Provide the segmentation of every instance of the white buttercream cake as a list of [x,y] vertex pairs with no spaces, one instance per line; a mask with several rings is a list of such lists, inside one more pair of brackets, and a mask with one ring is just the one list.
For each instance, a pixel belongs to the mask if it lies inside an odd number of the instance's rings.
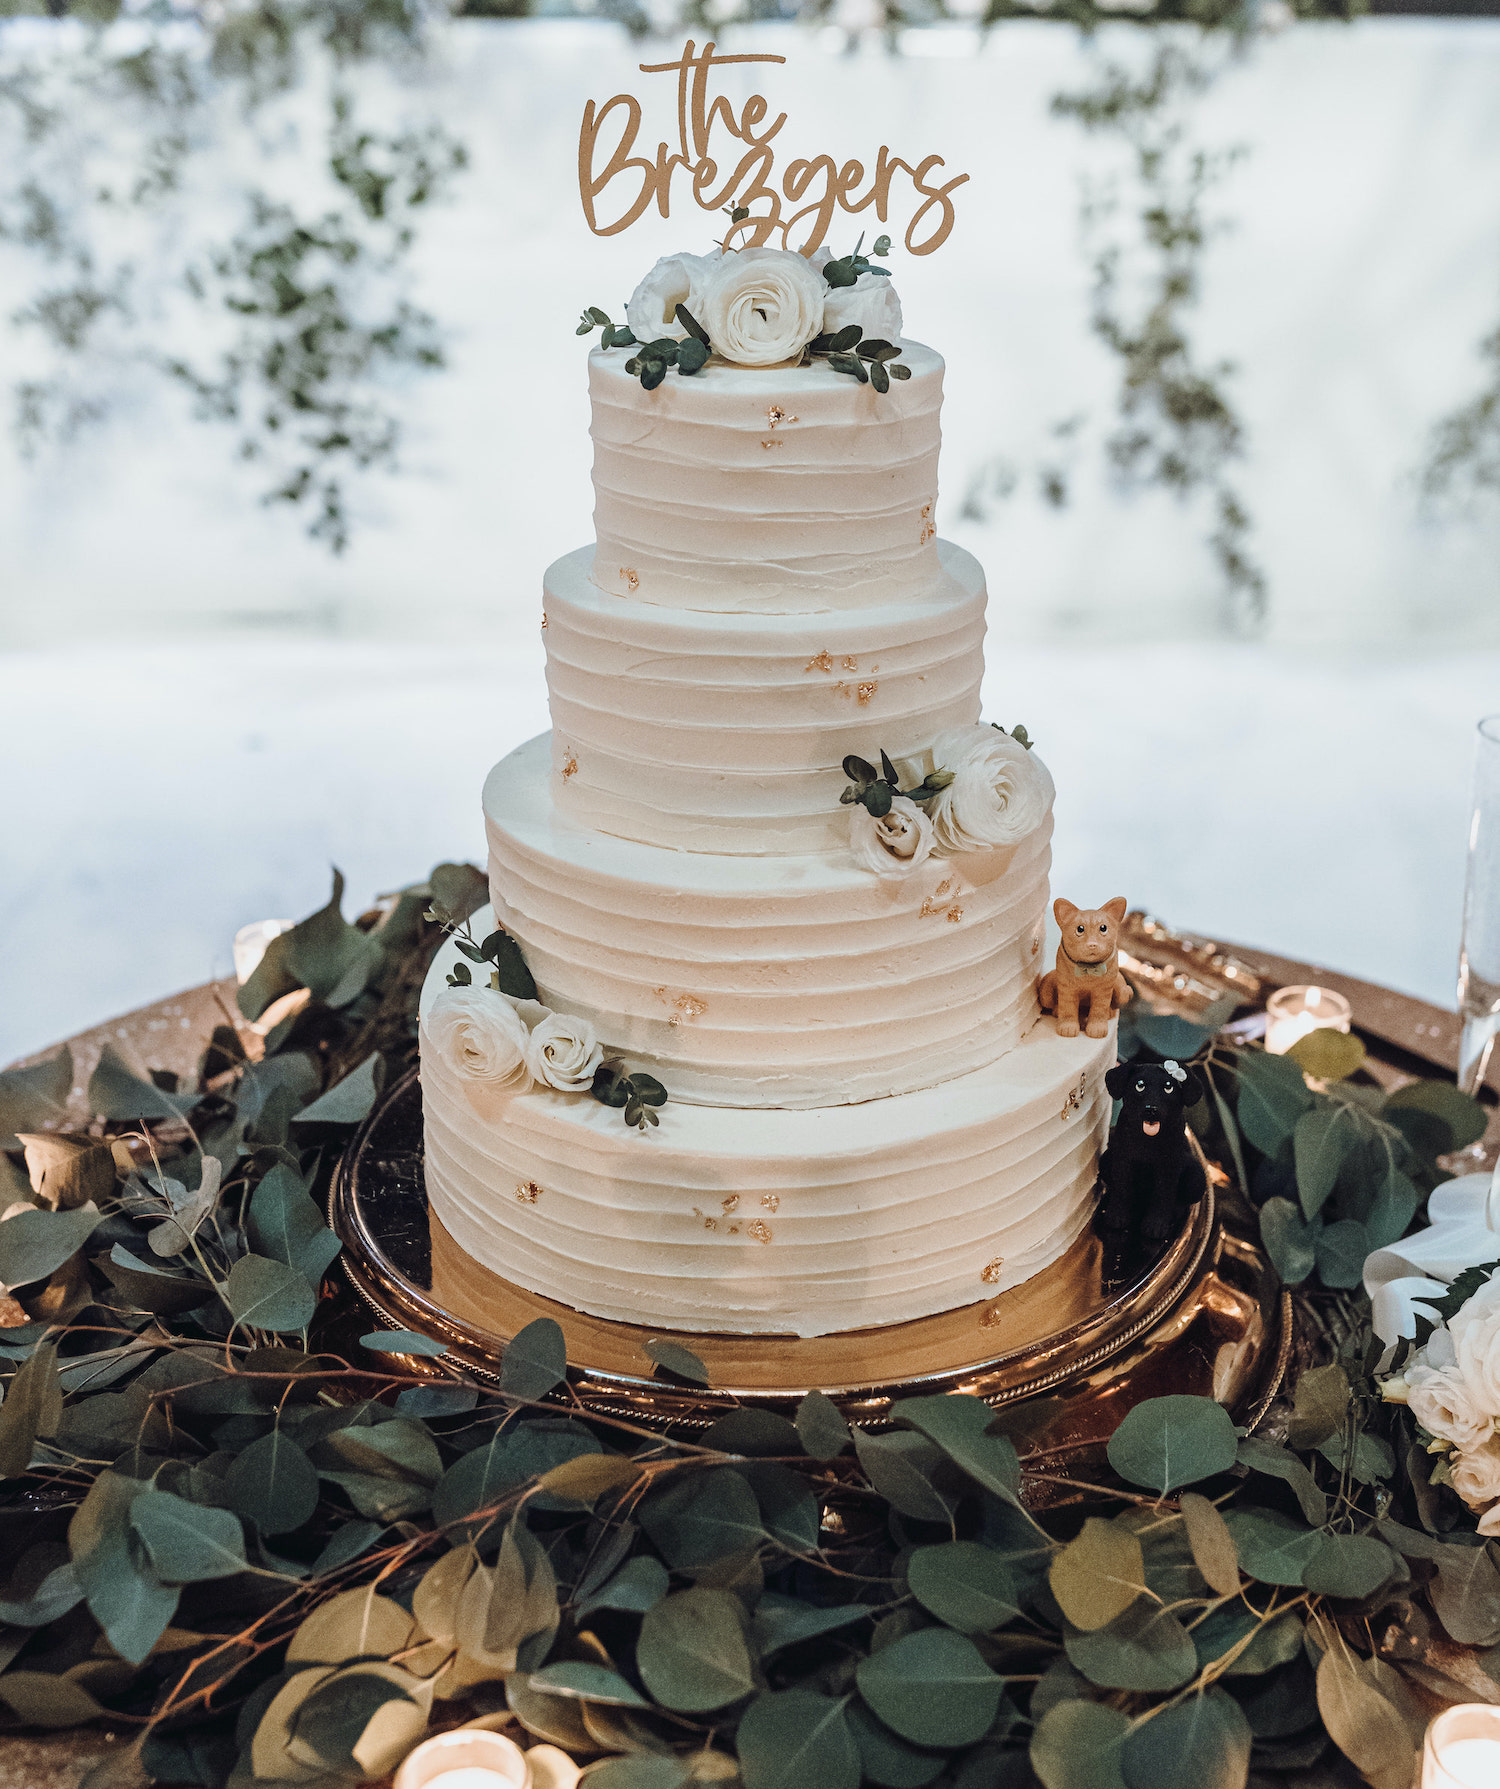
[[[942,357],[902,340],[908,376],[881,393],[827,363],[706,367],[645,389],[625,347],[591,353],[596,540],[547,572],[544,620],[553,729],[497,764],[483,791],[493,915],[475,916],[475,939],[499,926],[517,942],[541,1003],[509,1002],[534,1030],[544,1009],[562,1016],[573,1079],[535,1059],[454,1048],[455,1023],[437,1023],[468,960],[449,942],[423,988],[421,1036],[427,1186],[432,1214],[469,1255],[513,1285],[591,1314],[667,1330],[816,1335],[902,1322],[992,1298],[1058,1259],[1086,1225],[1111,1106],[1103,1082],[1114,1038],[1060,1038],[1035,1001],[1048,901],[1051,779],[1012,742],[995,818],[972,807],[988,786],[952,764],[998,738],[978,723],[986,590],[976,561],[935,536]],[[620,1071],[655,1076],[669,1095],[639,1130],[587,1089],[601,1048]],[[887,835],[842,766],[852,755],[914,784]]]

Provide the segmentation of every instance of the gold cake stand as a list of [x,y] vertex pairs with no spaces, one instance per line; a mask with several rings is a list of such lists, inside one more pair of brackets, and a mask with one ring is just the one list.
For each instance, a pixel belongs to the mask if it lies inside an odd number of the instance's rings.
[[[744,1400],[789,1414],[810,1388],[826,1391],[850,1419],[875,1429],[888,1425],[892,1403],[902,1397],[948,1391],[971,1392],[998,1408],[1020,1404],[1028,1451],[1064,1460],[1094,1452],[1134,1402],[1170,1392],[1211,1393],[1252,1427],[1276,1392],[1291,1346],[1290,1304],[1256,1248],[1227,1231],[1211,1186],[1184,1231],[1155,1263],[1124,1284],[1106,1281],[1101,1243],[1087,1231],[1052,1267],[993,1299],[920,1320],[819,1338],[687,1334],[595,1318],[521,1289],[467,1257],[427,1208],[423,1178],[421,1096],[414,1072],[390,1090],[350,1145],[333,1183],[329,1219],[345,1244],[344,1267],[356,1292],[378,1321],[441,1341],[450,1366],[493,1383],[508,1339],[537,1317],[554,1317],[565,1334],[573,1407],[689,1435]],[[644,1345],[657,1335],[688,1347],[708,1370],[705,1388],[656,1368]],[[407,1357],[413,1369],[432,1368],[431,1357]]]

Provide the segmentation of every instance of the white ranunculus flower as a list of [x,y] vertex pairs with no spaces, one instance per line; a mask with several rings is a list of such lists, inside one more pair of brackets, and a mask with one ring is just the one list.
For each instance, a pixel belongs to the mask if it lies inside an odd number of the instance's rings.
[[931,756],[936,767],[952,773],[953,780],[931,801],[930,810],[938,849],[953,855],[1014,847],[1045,821],[1056,795],[1051,775],[1036,754],[996,728],[978,724],[945,732],[932,743]]
[[854,803],[850,809],[850,847],[858,866],[885,878],[902,878],[911,874],[923,865],[931,854],[934,842],[934,829],[931,821],[918,805],[907,797],[895,796],[885,817],[875,818],[862,804]]
[[722,259],[722,251],[716,249],[704,256],[682,253],[661,257],[636,288],[626,308],[626,320],[637,341],[643,344],[666,337],[675,340],[683,340],[688,332],[676,317],[676,305],[682,303],[701,322],[701,289],[705,275]]
[[803,256],[793,251],[751,247],[723,257],[705,275],[701,295],[702,313],[694,312],[707,331],[715,352],[723,359],[742,366],[767,366],[791,359],[822,330],[826,283]]
[[1415,1361],[1406,1369],[1407,1403],[1417,1421],[1434,1436],[1452,1443],[1462,1451],[1482,1446],[1491,1437],[1493,1408],[1476,1400],[1475,1391],[1456,1367],[1434,1366],[1425,1361]]
[[589,1021],[550,1011],[531,1028],[526,1048],[526,1058],[531,1073],[537,1082],[558,1091],[571,1093],[588,1091],[603,1057],[603,1050]]
[[823,332],[831,335],[851,324],[859,324],[865,339],[883,339],[894,344],[901,335],[903,324],[902,308],[890,277],[864,272],[853,286],[827,289],[824,303]]
[[1493,1277],[1472,1295],[1446,1326],[1452,1338],[1456,1369],[1475,1404],[1493,1415],[1500,1415],[1500,1283]]
[[1471,1509],[1480,1509],[1500,1498],[1500,1442],[1492,1439],[1482,1447],[1461,1452],[1451,1458],[1450,1470],[1452,1487]]
[[510,1000],[490,988],[472,986],[444,988],[435,998],[427,1019],[428,1032],[447,1065],[463,1080],[495,1091],[522,1092],[529,1087],[532,1077],[527,1058],[528,1028]]

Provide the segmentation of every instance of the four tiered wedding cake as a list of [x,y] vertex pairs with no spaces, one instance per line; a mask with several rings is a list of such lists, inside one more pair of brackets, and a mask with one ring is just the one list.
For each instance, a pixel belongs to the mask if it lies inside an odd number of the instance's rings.
[[422,1084],[430,1212],[465,1252],[516,1286],[594,1315],[682,1331],[824,1333],[899,1322],[991,1298],[1057,1259],[1086,1225],[1108,1114],[1112,1037],[1063,1037],[1035,1001],[1047,905],[1052,782],[1024,736],[979,723],[985,592],[980,566],[935,531],[942,357],[900,337],[899,307],[884,275],[864,261],[753,250],[660,262],[590,360],[597,539],[547,572],[544,623],[553,729],[497,764],[483,790],[495,921],[518,946],[537,997],[470,963],[487,924],[441,953],[422,996]]

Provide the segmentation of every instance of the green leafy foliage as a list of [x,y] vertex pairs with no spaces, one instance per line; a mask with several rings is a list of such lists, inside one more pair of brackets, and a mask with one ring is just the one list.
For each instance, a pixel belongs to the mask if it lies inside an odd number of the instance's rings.
[[974,1743],[988,1731],[999,1711],[1004,1681],[991,1670],[972,1640],[941,1626],[908,1634],[862,1661],[855,1672],[860,1693],[874,1714],[896,1734],[918,1746],[953,1747]]
[[1231,1420],[1221,1406],[1202,1398],[1170,1396],[1145,1401],[1129,1411],[1110,1439],[1108,1449],[1109,1464],[1127,1481],[1164,1493],[1228,1470],[1236,1460],[1236,1438]]

